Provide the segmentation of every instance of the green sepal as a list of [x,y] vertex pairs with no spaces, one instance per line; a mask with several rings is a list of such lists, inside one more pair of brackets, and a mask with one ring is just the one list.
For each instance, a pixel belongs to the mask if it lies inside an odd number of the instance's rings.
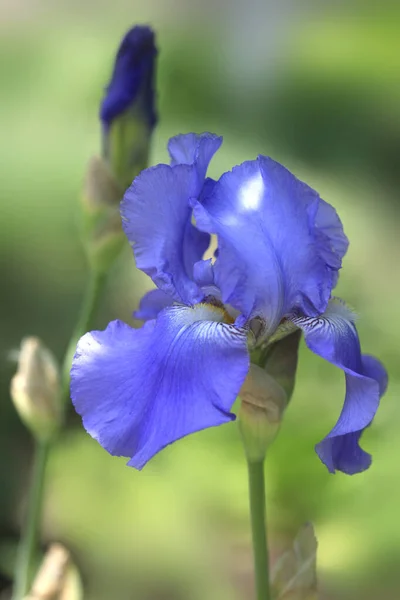
[[119,205],[123,195],[123,190],[117,183],[108,166],[102,158],[94,156],[89,162],[83,186],[82,201],[83,239],[90,266],[95,272],[104,273],[108,271],[122,249],[125,239],[122,229]]
[[241,405],[238,413],[240,429],[246,454],[249,461],[256,461],[264,459],[268,448],[274,440],[279,430],[284,412],[289,402],[293,392],[298,358],[298,349],[302,331],[297,329],[283,337],[280,337],[267,346],[256,349],[251,352],[251,362],[249,372],[240,392]]
[[240,392],[241,405],[238,414],[238,422],[247,459],[251,462],[264,460],[267,450],[275,438],[279,430],[283,412],[287,404],[286,393],[279,383],[272,378],[266,371],[257,365],[251,364],[248,374]]
[[104,141],[104,157],[119,186],[124,190],[129,187],[135,177],[144,169],[148,166],[151,136],[152,130],[147,121],[142,114],[142,110],[139,105],[129,109],[114,119],[109,129],[105,134]]
[[302,332],[299,328],[291,333],[267,346],[259,360],[261,359],[261,363],[257,363],[284,389],[287,399],[289,403],[293,393],[295,383],[295,379],[298,361],[298,351]]

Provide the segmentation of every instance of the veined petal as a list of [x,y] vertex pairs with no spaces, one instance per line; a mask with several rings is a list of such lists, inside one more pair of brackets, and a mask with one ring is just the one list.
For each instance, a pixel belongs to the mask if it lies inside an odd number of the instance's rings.
[[193,281],[193,264],[201,259],[209,244],[209,235],[199,231],[191,224],[192,211],[188,199],[199,196],[199,188],[195,166],[179,164],[173,167],[161,164],[142,171],[125,193],[121,206],[123,228],[133,249],[137,266],[152,278],[157,287],[176,300],[188,304],[194,304],[203,298],[202,292]]
[[249,366],[246,332],[222,322],[223,311],[215,307],[201,304],[191,308],[179,306],[164,309],[155,321],[149,321],[138,331],[119,321],[111,322],[106,330],[87,333],[79,342],[71,373],[71,394],[76,410],[82,416],[85,429],[112,455],[130,457],[129,465],[140,469],[165,446],[191,433],[232,420],[231,408],[246,376]]
[[133,315],[136,319],[147,320],[155,319],[161,310],[173,304],[173,298],[161,290],[155,289],[146,293],[141,299],[138,310],[133,313]]
[[171,157],[171,165],[182,164],[186,164],[190,165],[195,164],[199,180],[203,184],[209,163],[216,152],[220,147],[222,143],[222,137],[209,133],[196,134],[192,133],[178,135],[170,139],[168,143],[168,150]]
[[283,316],[296,306],[307,316],[316,316],[325,310],[346,245],[339,220],[334,210],[328,204],[323,203],[316,192],[289,172],[286,168],[269,158],[261,156],[256,160],[245,162],[222,176],[208,196],[204,195],[201,202],[194,203],[194,215],[199,228],[210,233],[217,233],[219,253],[215,266],[216,282],[222,292],[223,300],[242,312],[245,320],[257,315],[263,316],[267,323],[267,330],[271,332],[275,329]]
[[386,390],[387,382],[387,373],[379,361],[373,357],[361,354],[360,344],[352,313],[341,301],[334,299],[329,302],[327,312],[317,319],[298,317],[293,319],[294,323],[303,329],[307,345],[312,351],[345,371],[346,385],[346,395],[342,411],[335,426],[325,439],[315,447],[320,458],[333,474],[337,469],[351,475],[364,470],[370,466],[371,457],[359,447],[359,440],[363,430],[371,424],[379,405],[380,398]]

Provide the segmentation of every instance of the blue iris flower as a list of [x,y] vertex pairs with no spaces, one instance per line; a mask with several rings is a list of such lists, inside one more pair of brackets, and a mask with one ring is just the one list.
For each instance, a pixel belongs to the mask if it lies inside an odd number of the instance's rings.
[[[351,474],[364,470],[370,465],[372,457],[359,447],[360,436],[373,419],[386,386],[386,372],[378,360],[361,352],[353,315],[343,302],[331,297],[348,243],[336,211],[312,189],[271,158],[263,156],[235,167],[216,182],[205,177],[208,165],[223,139],[207,133],[182,135],[169,140],[170,165],[161,164],[143,171],[126,192],[121,209],[124,230],[132,246],[137,266],[151,277],[157,288],[143,297],[137,316],[146,321],[142,329],[134,329],[119,320],[111,322],[106,330],[88,333],[79,342],[72,369],[72,399],[87,431],[112,455],[130,457],[128,464],[140,469],[162,448],[188,434],[235,419],[231,409],[249,370],[250,360],[249,347],[263,343],[289,324],[302,329],[308,346],[312,351],[343,370],[346,378],[346,395],[342,411],[334,428],[316,447],[318,455],[331,472],[338,470]],[[218,249],[215,260],[202,260],[210,242],[210,234],[217,235]],[[255,340],[254,322],[261,323]]]
[[115,61],[114,68],[111,80],[107,87],[105,96],[100,107],[100,118],[106,130],[110,127],[113,121],[128,109],[140,106],[151,130],[156,122],[154,83],[155,71],[155,63],[157,52],[155,45],[155,37],[152,29],[146,26],[136,26],[127,32],[120,45]]

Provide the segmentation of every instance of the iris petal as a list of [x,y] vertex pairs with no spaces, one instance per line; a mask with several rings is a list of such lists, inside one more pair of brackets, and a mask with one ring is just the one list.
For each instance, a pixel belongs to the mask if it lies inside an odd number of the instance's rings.
[[198,285],[193,282],[193,265],[201,260],[210,243],[210,235],[197,229],[192,222],[192,211],[191,204],[206,191],[210,190],[214,184],[213,180],[205,178],[208,165],[212,157],[222,143],[222,138],[212,134],[206,133],[199,135],[191,133],[184,135],[179,135],[170,139],[168,146],[171,157],[171,166],[161,165],[143,171],[126,191],[121,207],[121,213],[124,230],[133,248],[137,266],[150,276],[159,289],[171,296],[174,300],[188,304],[199,302],[203,297]]
[[368,355],[362,355],[353,315],[342,302],[335,299],[330,301],[327,312],[317,319],[299,317],[292,320],[304,331],[306,343],[312,351],[345,371],[346,385],[346,396],[340,416],[335,426],[322,442],[316,446],[317,453],[330,472],[337,470],[352,474],[365,470],[370,465],[371,457],[359,447],[359,440],[363,430],[371,424],[379,405],[380,398],[386,390],[387,376],[385,369],[377,359]]
[[191,223],[192,210],[188,202],[190,197],[197,197],[199,190],[195,166],[185,165],[170,166],[162,164],[142,171],[125,193],[121,206],[123,228],[133,249],[137,266],[152,278],[157,287],[176,300],[188,304],[199,302],[203,296],[200,289],[192,280],[194,263],[201,259],[209,243],[209,236],[197,230]]
[[129,465],[140,469],[165,446],[191,433],[235,419],[230,411],[247,373],[249,365],[246,332],[221,322],[218,309],[203,304],[192,308],[178,306],[164,309],[155,321],[149,321],[138,331],[119,321],[111,322],[106,330],[88,333],[79,342],[71,373],[71,393],[76,410],[82,416],[85,429],[112,455],[130,457]]
[[223,300],[242,312],[245,320],[259,314],[265,318],[268,330],[272,332],[286,313],[294,307],[299,307],[302,313],[311,316],[316,316],[325,310],[346,245],[340,222],[334,210],[320,199],[316,192],[299,180],[281,165],[269,158],[260,156],[256,161],[247,161],[222,176],[207,196],[203,194],[202,201],[194,204],[194,215],[199,228],[210,233],[217,233],[219,252],[215,266],[216,282],[222,292]]
[[332,270],[333,279],[331,287],[335,287],[338,277],[338,272],[341,267],[342,259],[346,253],[349,245],[348,240],[344,233],[342,224],[334,208],[323,200],[319,199],[315,216],[315,226],[314,233],[320,255],[326,263]]
[[222,137],[209,133],[197,134],[193,133],[181,134],[170,139],[168,143],[168,150],[171,157],[171,165],[182,164],[186,164],[190,165],[195,164],[199,180],[201,183],[204,181],[209,163],[216,152],[220,147],[222,143]]
[[171,296],[158,289],[154,289],[146,293],[141,299],[138,310],[134,312],[133,316],[137,319],[144,320],[148,320],[155,319],[161,310],[173,304],[173,300]]

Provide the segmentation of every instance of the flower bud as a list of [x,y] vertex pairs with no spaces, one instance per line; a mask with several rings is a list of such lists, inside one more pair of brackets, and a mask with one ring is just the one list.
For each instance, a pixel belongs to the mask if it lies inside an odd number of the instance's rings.
[[56,543],[51,545],[43,559],[42,563],[33,583],[30,593],[26,596],[24,600],[82,600],[83,596],[83,591],[80,576],[77,569],[71,560],[70,554],[66,548],[60,544]]
[[156,122],[154,83],[157,51],[153,32],[148,26],[135,26],[124,37],[116,56],[113,73],[100,108],[100,118],[103,124],[103,157],[107,162],[120,187],[124,191],[140,171],[147,166],[151,134]]
[[253,461],[263,460],[267,449],[274,439],[279,429],[283,412],[287,402],[286,394],[282,387],[264,370],[257,365],[251,363],[249,372],[240,392],[241,404],[239,411],[239,426],[248,460]]
[[83,235],[89,262],[93,270],[102,273],[107,272],[121,250],[125,239],[122,231],[119,204],[122,197],[122,191],[116,182],[108,166],[101,157],[94,156],[89,162],[84,182],[82,197],[83,229]]
[[251,363],[249,372],[240,392],[241,404],[239,411],[239,425],[248,461],[259,461],[264,459],[268,448],[275,438],[279,430],[284,411],[291,397],[293,391],[298,354],[298,346],[302,332],[298,330],[275,342],[262,353],[257,352],[252,358],[258,360],[258,364]]
[[265,369],[267,373],[273,377],[275,381],[279,383],[286,393],[288,403],[290,400],[294,389],[298,358],[298,350],[301,337],[301,330],[297,329],[290,332],[285,337],[280,338],[269,346],[267,348],[260,366]]
[[38,338],[30,337],[22,341],[18,362],[18,369],[11,381],[10,391],[13,402],[22,420],[31,431],[35,438],[41,441],[47,441],[53,436],[60,426],[62,419],[62,412],[59,370],[55,359],[51,353],[41,342]]

